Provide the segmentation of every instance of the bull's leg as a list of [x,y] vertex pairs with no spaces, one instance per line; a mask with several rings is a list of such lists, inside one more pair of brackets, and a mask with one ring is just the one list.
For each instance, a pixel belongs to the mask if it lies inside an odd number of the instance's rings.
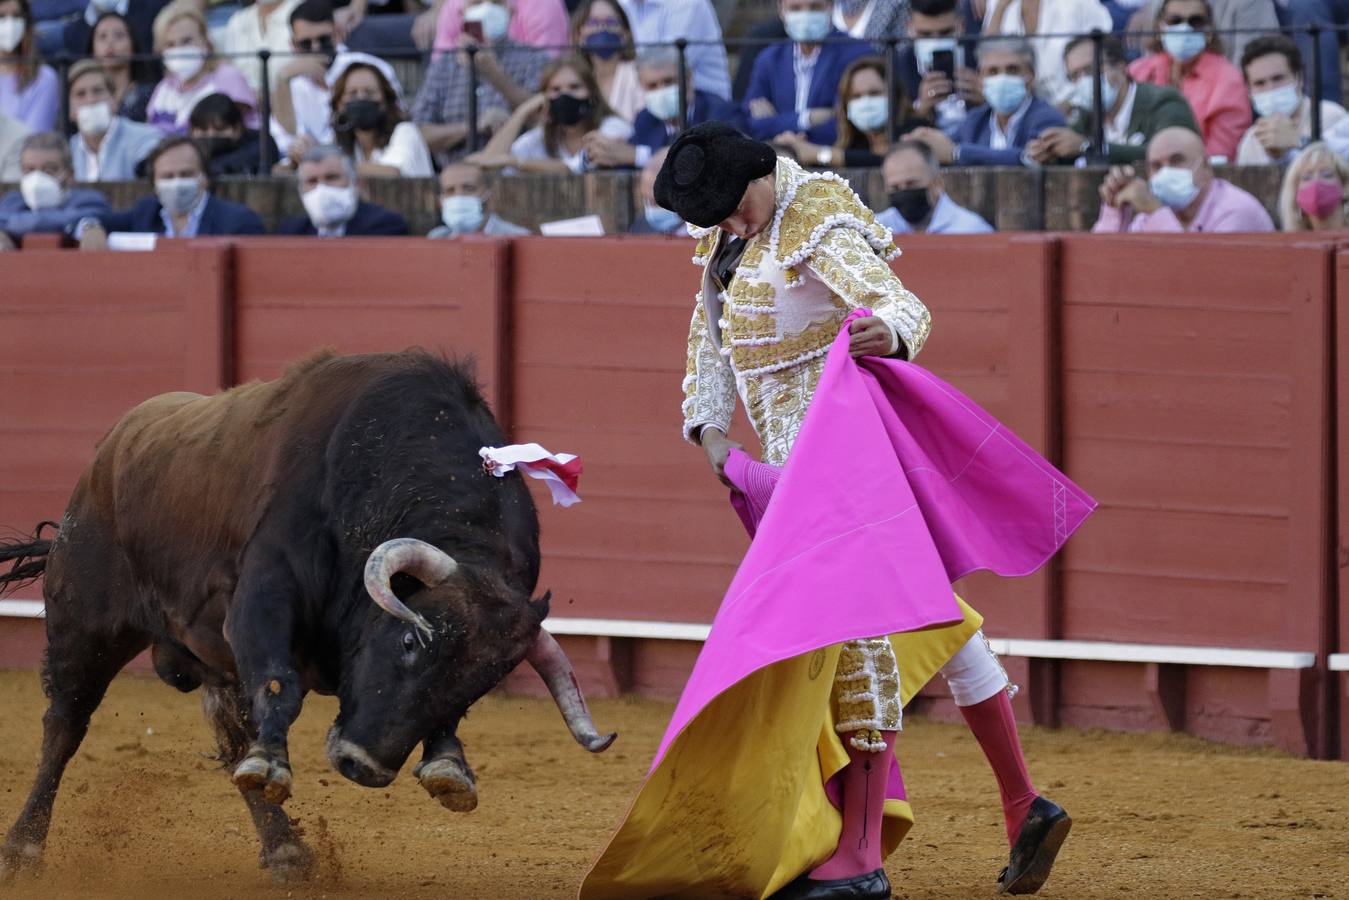
[[226,624],[226,636],[232,648],[257,735],[232,776],[240,790],[259,789],[268,803],[281,805],[291,794],[292,775],[288,756],[288,730],[301,711],[304,689],[292,661],[295,598],[299,595],[287,573],[285,562],[269,560],[260,564],[255,558],[247,564],[235,591],[234,604]]
[[425,742],[423,759],[413,771],[422,786],[448,810],[468,812],[477,807],[478,799],[475,778],[466,760],[463,747],[455,732],[457,728],[457,724],[435,734]]
[[[313,853],[300,838],[282,807],[266,800],[261,789],[254,787],[240,787],[239,791],[252,817],[260,842],[260,866],[269,870],[274,881],[287,881],[305,878],[310,874],[314,858]],[[203,709],[214,730],[222,763],[232,770],[244,760],[256,735],[248,713],[248,705],[235,690],[223,689],[208,689],[203,698]]]
[[41,756],[36,778],[24,807],[0,848],[0,882],[24,867],[36,867],[40,863],[51,821],[54,802],[64,770],[86,735],[91,716],[100,703],[113,677],[149,643],[144,635],[132,632],[92,633],[57,626],[48,622],[49,645],[43,670],[44,688],[49,699],[49,706],[44,716]]

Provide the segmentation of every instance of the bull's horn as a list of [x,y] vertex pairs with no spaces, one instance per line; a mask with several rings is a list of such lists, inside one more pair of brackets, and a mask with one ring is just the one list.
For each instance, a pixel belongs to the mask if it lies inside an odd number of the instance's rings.
[[399,538],[384,542],[371,553],[367,561],[364,574],[365,586],[373,601],[392,616],[415,626],[419,641],[423,643],[431,638],[433,630],[424,617],[408,608],[396,595],[389,584],[395,574],[405,572],[415,577],[429,587],[438,586],[453,574],[458,567],[456,561],[442,550],[428,543],[413,538]]
[[597,732],[569,661],[561,647],[549,632],[541,628],[526,657],[531,665],[544,680],[575,739],[590,752],[597,753],[607,749],[617,737],[616,733],[601,735]]

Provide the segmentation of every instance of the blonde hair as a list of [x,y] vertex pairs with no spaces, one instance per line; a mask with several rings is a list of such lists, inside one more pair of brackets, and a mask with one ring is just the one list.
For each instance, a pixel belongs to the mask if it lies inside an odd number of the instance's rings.
[[[1325,160],[1329,160],[1343,188],[1349,187],[1349,165],[1324,142],[1318,141],[1308,145],[1287,169],[1279,196],[1278,209],[1284,232],[1303,232],[1312,230],[1312,224],[1310,220],[1297,204],[1296,196],[1303,172]],[[1342,193],[1341,207],[1344,202]]]
[[[201,3],[196,0],[173,0],[156,15],[152,28],[154,40],[154,50],[161,53],[164,49],[165,35],[170,26],[180,19],[186,18],[192,20],[197,26],[207,47],[208,53],[214,54],[215,49],[211,41]],[[209,68],[211,60],[207,60]]]
[[76,82],[86,75],[95,74],[101,77],[111,93],[116,94],[116,85],[111,76],[100,61],[92,59],[82,59],[71,66],[67,76],[67,90],[72,89]]

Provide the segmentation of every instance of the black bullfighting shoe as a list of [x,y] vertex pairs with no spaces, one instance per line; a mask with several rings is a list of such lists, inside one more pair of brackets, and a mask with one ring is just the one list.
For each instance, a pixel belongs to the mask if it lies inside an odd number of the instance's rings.
[[1048,878],[1057,854],[1071,827],[1071,819],[1062,808],[1047,798],[1037,797],[1033,802],[1022,824],[1016,841],[1010,853],[1009,863],[999,877],[998,894],[1035,894]]
[[771,900],[843,900],[847,898],[867,900],[886,900],[892,896],[890,883],[883,868],[879,868],[871,872],[848,878],[825,880],[811,880],[806,873],[788,884],[772,896]]

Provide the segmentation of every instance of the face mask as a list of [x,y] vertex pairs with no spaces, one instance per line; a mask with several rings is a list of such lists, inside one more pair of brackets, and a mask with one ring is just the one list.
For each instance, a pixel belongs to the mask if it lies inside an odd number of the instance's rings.
[[376,130],[383,126],[387,119],[387,114],[382,104],[375,100],[350,100],[343,106],[335,127],[338,131],[363,130]]
[[499,4],[488,2],[482,2],[469,7],[465,10],[463,17],[465,21],[482,23],[484,39],[488,42],[495,43],[505,37],[509,28],[511,17],[509,10]]
[[106,101],[85,106],[78,110],[76,115],[78,131],[83,135],[98,137],[106,134],[111,125],[112,119],[111,105]]
[[441,217],[446,226],[456,233],[477,232],[482,225],[485,217],[483,203],[481,197],[460,195],[443,198],[441,202]]
[[9,53],[15,50],[22,41],[25,33],[26,24],[24,19],[16,16],[0,17],[0,52]]
[[155,192],[162,206],[172,215],[183,215],[193,208],[202,194],[202,187],[198,178],[182,177],[155,180]]
[[624,36],[617,31],[605,30],[592,33],[581,42],[585,50],[598,58],[608,60],[619,53],[624,43]]
[[201,71],[206,59],[206,51],[198,47],[188,46],[169,49],[163,53],[163,63],[170,73],[181,82],[186,82],[195,76]]
[[889,105],[886,97],[877,95],[853,98],[847,105],[847,119],[859,130],[865,132],[875,131],[887,124],[889,117]]
[[1018,76],[1001,74],[983,78],[983,94],[990,107],[1000,114],[1009,115],[1019,107],[1025,99],[1027,91],[1025,81]]
[[302,203],[312,223],[318,228],[332,228],[345,223],[354,216],[358,203],[355,187],[338,187],[325,184],[319,184],[302,195]]
[[1193,202],[1201,191],[1195,183],[1194,172],[1188,169],[1172,167],[1164,167],[1150,177],[1149,187],[1156,198],[1174,211],[1183,210]]
[[891,204],[906,222],[912,225],[922,222],[931,214],[933,207],[928,195],[928,188],[921,187],[891,192],[888,197]]
[[664,233],[672,232],[684,222],[678,214],[655,204],[647,203],[644,207],[644,216],[647,223],[654,231]]
[[1188,23],[1164,28],[1161,36],[1163,47],[1167,53],[1180,62],[1184,63],[1190,61],[1204,51],[1208,42],[1207,35],[1203,32],[1195,31]]
[[114,12],[125,18],[128,10],[130,0],[91,0],[93,7],[100,13]]
[[958,43],[955,38],[922,38],[914,40],[913,45],[916,63],[920,75],[925,75],[932,69],[933,57],[936,51],[949,50],[956,54],[957,65],[961,64]]
[[825,38],[829,34],[831,27],[831,20],[829,12],[817,11],[797,11],[787,13],[784,18],[784,24],[787,35],[793,41],[799,43],[817,42]]
[[234,150],[239,145],[241,141],[225,136],[218,135],[210,137],[196,139],[206,152],[209,158],[213,158],[224,155]]
[[20,193],[27,207],[34,211],[57,207],[63,202],[65,191],[60,182],[54,177],[42,171],[34,170],[24,175],[20,182]]
[[549,117],[553,123],[565,126],[571,126],[580,123],[590,115],[593,109],[590,99],[583,99],[564,93],[552,99],[549,103]]
[[1259,116],[1283,115],[1291,118],[1297,111],[1301,102],[1301,95],[1296,84],[1291,83],[1276,88],[1252,95],[1252,100],[1255,110]]
[[679,98],[679,89],[677,85],[670,85],[645,93],[646,106],[653,116],[663,121],[672,121],[678,116]]
[[1343,202],[1343,187],[1335,182],[1319,179],[1303,183],[1296,192],[1296,201],[1299,208],[1308,216],[1315,219],[1327,219]]
[[[1084,75],[1073,83],[1073,91],[1072,104],[1082,110],[1092,111],[1094,102],[1094,84],[1091,75]],[[1103,109],[1108,111],[1113,105],[1118,97],[1118,89],[1103,75],[1101,81]]]

